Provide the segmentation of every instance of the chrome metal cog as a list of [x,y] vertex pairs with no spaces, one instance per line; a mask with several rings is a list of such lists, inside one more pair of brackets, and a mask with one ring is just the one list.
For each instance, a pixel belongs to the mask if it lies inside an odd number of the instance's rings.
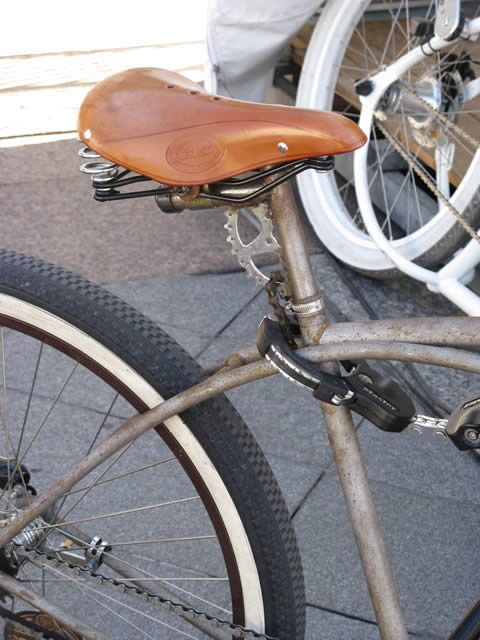
[[[257,286],[262,287],[269,281],[269,277],[264,274],[255,264],[254,259],[261,254],[270,253],[276,254],[280,260],[281,254],[281,248],[273,232],[273,224],[269,204],[264,202],[257,205],[248,207],[248,211],[255,217],[258,222],[258,234],[252,241],[245,243],[241,240],[239,229],[239,220],[240,210],[232,208],[226,209],[225,214],[227,221],[224,226],[227,231],[227,240],[232,246],[232,254],[236,255],[240,265],[246,270],[248,276],[255,279]],[[281,296],[288,295],[286,282],[282,286]]]

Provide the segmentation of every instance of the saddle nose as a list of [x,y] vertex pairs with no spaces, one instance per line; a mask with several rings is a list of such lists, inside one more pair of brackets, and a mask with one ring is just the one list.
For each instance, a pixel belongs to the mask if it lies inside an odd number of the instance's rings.
[[81,107],[78,119],[78,132],[83,141],[97,153],[117,164],[167,185],[199,185],[218,181],[252,170],[293,160],[351,152],[366,143],[366,137],[358,126],[346,117],[332,113],[292,107],[251,103],[210,95],[192,81],[176,73],[160,69],[144,68],[125,71],[114,75],[99,83],[86,97]]

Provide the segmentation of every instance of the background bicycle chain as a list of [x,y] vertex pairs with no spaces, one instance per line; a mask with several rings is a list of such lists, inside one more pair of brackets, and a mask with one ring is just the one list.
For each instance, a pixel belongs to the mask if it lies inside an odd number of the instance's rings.
[[[428,173],[407,148],[397,140],[393,134],[380,122],[379,118],[375,117],[375,124],[394,147],[401,156],[438,199],[442,201],[456,218],[458,222],[471,237],[480,243],[480,237],[470,225],[463,219],[461,214],[451,203],[438,188]],[[407,93],[424,108],[435,116],[445,127],[450,129],[468,141],[477,151],[480,150],[480,145],[475,139],[433,107],[426,101],[409,88],[401,79],[398,83],[402,88]]]

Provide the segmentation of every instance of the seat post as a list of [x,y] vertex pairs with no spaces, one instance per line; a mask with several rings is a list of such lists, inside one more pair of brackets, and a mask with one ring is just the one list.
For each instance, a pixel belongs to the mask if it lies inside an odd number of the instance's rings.
[[307,249],[302,225],[299,215],[291,183],[287,181],[274,189],[272,193],[272,217],[277,228],[284,266],[289,284],[293,297],[293,310],[298,321],[304,341],[307,345],[318,343],[328,323],[321,295],[316,283]]
[[[352,526],[362,566],[382,640],[409,640],[399,599],[376,510],[351,413],[346,406],[321,403],[322,410],[346,505]],[[293,298],[293,307],[305,344],[318,344],[328,323],[321,296],[315,281],[291,184],[287,181],[272,191],[272,216],[277,226],[283,261]],[[327,363],[330,372],[338,375],[340,369],[336,363]]]

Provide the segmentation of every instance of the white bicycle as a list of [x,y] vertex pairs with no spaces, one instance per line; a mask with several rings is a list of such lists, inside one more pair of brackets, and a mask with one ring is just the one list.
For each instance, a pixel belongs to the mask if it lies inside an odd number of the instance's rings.
[[[480,245],[476,231],[480,223],[480,78],[476,77],[480,69],[480,6],[478,2],[440,1],[436,11],[435,2],[410,0],[379,2],[364,0],[327,0],[311,39],[298,88],[297,105],[317,109],[334,109],[355,118],[369,137],[370,144],[336,164],[337,176],[306,172],[298,177],[299,191],[307,214],[317,234],[332,253],[349,266],[375,277],[388,278],[403,272],[426,283],[429,287],[442,293],[471,315],[480,315],[480,299],[464,285],[480,257]],[[432,270],[450,259],[460,247],[466,247],[439,271]]]

